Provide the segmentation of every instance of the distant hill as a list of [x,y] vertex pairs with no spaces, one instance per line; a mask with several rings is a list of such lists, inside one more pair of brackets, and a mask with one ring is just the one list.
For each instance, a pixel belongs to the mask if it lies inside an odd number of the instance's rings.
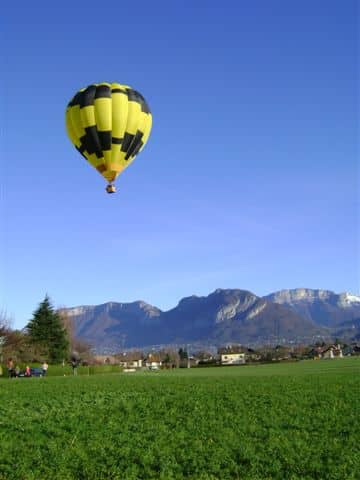
[[294,312],[320,326],[334,328],[342,323],[347,321],[351,322],[352,320],[360,317],[360,296],[355,295],[348,293],[337,294],[331,291],[325,290],[318,290],[299,288],[300,289],[283,290],[273,293],[265,297],[266,299],[284,306],[293,310]]
[[76,336],[90,343],[96,347],[111,346],[123,346],[143,345],[156,340],[156,332],[161,324],[161,311],[158,309],[142,301],[138,301],[130,303],[109,302],[101,305],[93,306],[82,306],[73,308],[65,309],[67,315],[73,318],[75,327]]
[[155,345],[195,343],[218,345],[232,342],[248,344],[258,344],[270,342],[291,341],[297,342],[313,340],[317,335],[324,336],[328,335],[328,330],[316,324],[312,318],[304,317],[287,305],[273,302],[269,297],[261,298],[246,290],[232,289],[218,289],[207,296],[202,297],[194,296],[183,298],[175,308],[165,312],[144,302],[123,303],[111,302],[95,306],[83,306],[66,309],[67,314],[74,319],[77,335],[99,349],[107,347],[117,349]]

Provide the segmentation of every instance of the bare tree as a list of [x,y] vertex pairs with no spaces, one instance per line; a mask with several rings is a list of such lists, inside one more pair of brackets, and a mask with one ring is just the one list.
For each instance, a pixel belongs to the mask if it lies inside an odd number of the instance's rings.
[[12,320],[7,313],[5,309],[1,309],[0,312],[0,336],[5,332],[7,332],[11,330]]
[[160,352],[161,358],[166,368],[179,368],[180,364],[180,358],[179,354],[175,349],[169,348],[165,348]]

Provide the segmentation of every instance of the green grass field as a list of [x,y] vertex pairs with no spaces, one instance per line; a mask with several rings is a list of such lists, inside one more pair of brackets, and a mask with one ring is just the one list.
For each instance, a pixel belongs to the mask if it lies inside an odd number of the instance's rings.
[[300,362],[285,364],[148,372],[131,374],[117,373],[89,376],[0,380],[0,479],[27,480],[88,480],[213,479],[287,479],[360,479],[360,427],[360,358],[347,358],[337,360]]

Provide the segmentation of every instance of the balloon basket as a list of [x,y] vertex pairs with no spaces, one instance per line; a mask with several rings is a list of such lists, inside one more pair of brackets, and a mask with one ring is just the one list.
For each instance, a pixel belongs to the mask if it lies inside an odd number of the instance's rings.
[[114,193],[116,192],[116,188],[115,185],[110,184],[108,185],[107,185],[106,189],[107,193],[112,194],[110,193]]

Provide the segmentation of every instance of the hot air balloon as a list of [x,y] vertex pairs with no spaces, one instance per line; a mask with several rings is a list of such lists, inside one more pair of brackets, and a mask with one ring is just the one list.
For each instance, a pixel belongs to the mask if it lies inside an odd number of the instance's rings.
[[129,86],[116,83],[100,83],[90,85],[76,93],[68,105],[66,111],[66,125],[68,136],[75,147],[85,158],[108,182],[106,189],[107,193],[114,193],[116,189],[113,183],[119,174],[129,166],[148,140],[152,124],[152,116],[148,106],[143,96]]

